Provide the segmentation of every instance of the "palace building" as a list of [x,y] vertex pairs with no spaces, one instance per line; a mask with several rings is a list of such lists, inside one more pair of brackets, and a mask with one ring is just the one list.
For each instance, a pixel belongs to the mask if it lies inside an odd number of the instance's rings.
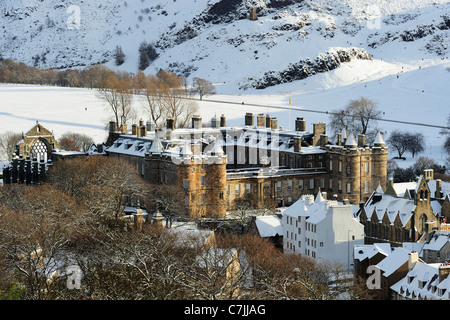
[[288,130],[278,127],[277,119],[263,114],[254,115],[248,112],[244,118],[244,126],[227,126],[225,116],[211,118],[211,126],[205,127],[200,116],[193,116],[191,128],[174,129],[174,120],[167,119],[165,127],[157,129],[154,123],[141,121],[129,132],[126,127],[119,128],[115,122],[110,122],[108,139],[104,151],[111,157],[125,158],[134,164],[143,178],[151,183],[176,185],[184,192],[186,211],[193,217],[224,217],[227,211],[235,210],[239,203],[245,203],[255,209],[261,209],[274,204],[281,206],[290,205],[306,194],[326,193],[330,199],[358,204],[367,200],[378,185],[386,185],[387,177],[387,158],[388,150],[382,136],[379,132],[372,146],[366,145],[365,135],[355,135],[344,128],[334,142],[328,139],[325,123],[314,123],[311,131],[307,130],[306,120],[299,117],[295,120],[295,130]]

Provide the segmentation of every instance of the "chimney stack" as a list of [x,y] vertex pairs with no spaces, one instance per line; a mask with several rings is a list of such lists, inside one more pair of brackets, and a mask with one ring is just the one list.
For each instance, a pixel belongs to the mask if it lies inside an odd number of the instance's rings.
[[436,182],[435,198],[438,199],[442,198],[443,196],[443,194],[441,190],[442,190],[442,181],[441,179],[437,179]]
[[414,267],[417,262],[418,262],[419,258],[418,253],[415,251],[413,251],[408,254],[408,271],[411,271]]
[[303,117],[297,117],[297,119],[295,121],[295,129],[296,131],[300,131],[302,132],[306,131],[306,122]]
[[173,131],[175,127],[174,121],[175,120],[171,118],[167,118],[166,121],[166,127],[168,130],[172,130]]
[[201,129],[202,127],[202,120],[201,116],[197,115],[194,115],[192,118],[192,128],[197,129]]
[[260,127],[264,127],[265,125],[265,121],[264,114],[258,114],[257,117],[257,126]]
[[358,147],[365,147],[366,145],[366,138],[364,134],[359,134],[358,137]]
[[274,116],[272,119],[271,117],[270,124],[271,129],[277,129],[278,125],[276,116],[275,118]]
[[245,118],[245,126],[254,126],[254,120],[253,113],[246,113]]
[[301,137],[295,137],[294,140],[294,152],[299,152],[301,151],[301,147],[302,139]]
[[266,117],[266,128],[271,128],[271,119],[270,115],[267,114]]
[[449,273],[450,273],[450,264],[448,263],[444,263],[439,266],[439,283],[440,283],[445,279],[447,278]]
[[226,127],[226,118],[224,114],[222,114],[220,118],[220,127]]

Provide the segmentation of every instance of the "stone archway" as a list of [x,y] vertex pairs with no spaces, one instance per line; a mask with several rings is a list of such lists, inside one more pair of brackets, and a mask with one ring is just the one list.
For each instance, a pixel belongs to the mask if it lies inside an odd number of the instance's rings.
[[32,159],[36,158],[38,160],[36,161],[41,161],[43,158],[44,162],[45,162],[50,158],[51,150],[47,141],[43,139],[39,138],[31,145],[30,150],[30,155]]

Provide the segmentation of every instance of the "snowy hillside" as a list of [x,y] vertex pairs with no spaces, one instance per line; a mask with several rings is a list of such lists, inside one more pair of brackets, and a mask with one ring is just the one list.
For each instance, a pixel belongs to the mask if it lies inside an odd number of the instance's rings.
[[[340,66],[342,61],[332,52],[341,51],[360,50],[362,59],[371,58],[392,63],[402,62],[416,65],[422,58],[436,60],[448,56],[450,27],[450,0],[372,1],[341,0],[337,1],[264,0],[164,0],[96,0],[71,2],[46,0],[5,0],[0,2],[0,53],[6,58],[11,58],[32,65],[55,68],[80,67],[101,61],[114,69],[113,52],[117,45],[121,46],[126,56],[125,61],[119,68],[134,72],[138,71],[138,45],[144,41],[154,44],[159,56],[145,72],[152,73],[161,68],[170,70],[188,77],[199,76],[217,83],[227,84],[220,88],[230,94],[240,89],[273,85],[274,81],[263,80],[268,73],[282,82],[296,80],[291,73],[307,67],[307,76]],[[256,8],[258,19],[254,21],[248,19],[250,8]],[[328,64],[320,66],[324,56]]]

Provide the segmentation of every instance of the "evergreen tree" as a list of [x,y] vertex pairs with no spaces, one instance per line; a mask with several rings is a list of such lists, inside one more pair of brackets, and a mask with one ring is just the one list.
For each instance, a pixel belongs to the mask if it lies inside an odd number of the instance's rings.
[[122,65],[125,61],[125,54],[123,52],[122,48],[120,46],[116,46],[115,52],[114,55],[115,61],[115,65],[118,66]]

